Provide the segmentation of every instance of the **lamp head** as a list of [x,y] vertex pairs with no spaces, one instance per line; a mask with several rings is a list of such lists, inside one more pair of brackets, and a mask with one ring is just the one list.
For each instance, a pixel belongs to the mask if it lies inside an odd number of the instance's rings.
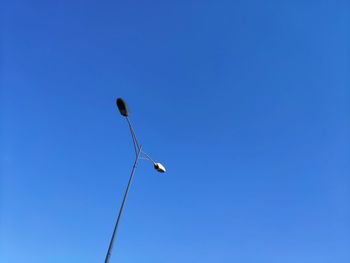
[[116,103],[121,115],[125,117],[128,117],[128,113],[129,115],[128,111],[127,106],[124,100],[120,98],[119,97],[116,101]]
[[154,163],[154,167],[157,171],[161,173],[165,173],[166,171],[165,167],[160,163]]

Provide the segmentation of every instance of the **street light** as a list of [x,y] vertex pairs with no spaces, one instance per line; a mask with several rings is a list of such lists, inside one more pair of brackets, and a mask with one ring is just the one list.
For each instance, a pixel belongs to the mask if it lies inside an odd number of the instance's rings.
[[153,166],[158,172],[162,173],[166,172],[165,167],[160,163],[153,160],[149,155],[142,151],[142,145],[139,144],[135,133],[132,125],[128,117],[129,113],[126,104],[124,100],[119,97],[116,101],[117,106],[121,115],[125,117],[127,121],[131,134],[133,142],[135,152],[136,156],[129,179],[124,195],[124,196],[119,212],[113,232],[105,259],[105,263],[109,263],[117,231],[118,227],[122,214],[123,210],[128,194],[135,171],[139,159],[143,159],[152,162]]

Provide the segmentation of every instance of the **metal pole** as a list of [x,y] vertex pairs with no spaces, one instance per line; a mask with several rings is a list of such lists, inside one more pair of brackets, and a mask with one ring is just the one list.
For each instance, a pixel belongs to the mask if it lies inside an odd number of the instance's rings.
[[139,146],[136,157],[131,173],[126,190],[124,196],[119,212],[116,223],[114,229],[109,246],[107,254],[105,259],[105,263],[109,263],[116,235],[120,219],[121,218],[125,202],[127,198],[129,190],[137,165],[142,149],[142,145]]

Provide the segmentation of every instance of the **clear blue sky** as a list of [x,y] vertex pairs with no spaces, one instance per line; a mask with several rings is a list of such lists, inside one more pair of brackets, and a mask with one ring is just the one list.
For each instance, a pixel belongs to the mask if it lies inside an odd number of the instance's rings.
[[1,5],[1,100],[0,263],[76,263],[103,262],[115,220],[132,165],[134,155],[128,128],[115,106],[115,98],[122,97],[128,102],[136,132],[146,152],[166,165],[168,173],[163,176],[156,173],[148,162],[140,162],[128,200],[111,262],[174,263],[349,263],[350,258],[350,40],[349,1],[40,1],[4,0]]

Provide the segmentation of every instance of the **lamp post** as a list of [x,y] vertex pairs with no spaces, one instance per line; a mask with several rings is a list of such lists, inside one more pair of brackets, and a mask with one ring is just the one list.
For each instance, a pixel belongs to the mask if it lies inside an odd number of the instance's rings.
[[142,145],[139,144],[135,133],[132,125],[129,119],[129,114],[127,106],[123,99],[119,98],[116,101],[117,106],[121,115],[124,116],[127,121],[131,134],[134,148],[136,156],[131,172],[128,183],[126,188],[121,206],[119,212],[114,229],[112,235],[107,253],[105,259],[105,263],[109,263],[111,256],[116,236],[119,224],[123,211],[124,207],[129,191],[139,159],[144,159],[151,162],[156,170],[161,173],[164,173],[166,170],[162,164],[156,162],[147,154],[142,150]]

